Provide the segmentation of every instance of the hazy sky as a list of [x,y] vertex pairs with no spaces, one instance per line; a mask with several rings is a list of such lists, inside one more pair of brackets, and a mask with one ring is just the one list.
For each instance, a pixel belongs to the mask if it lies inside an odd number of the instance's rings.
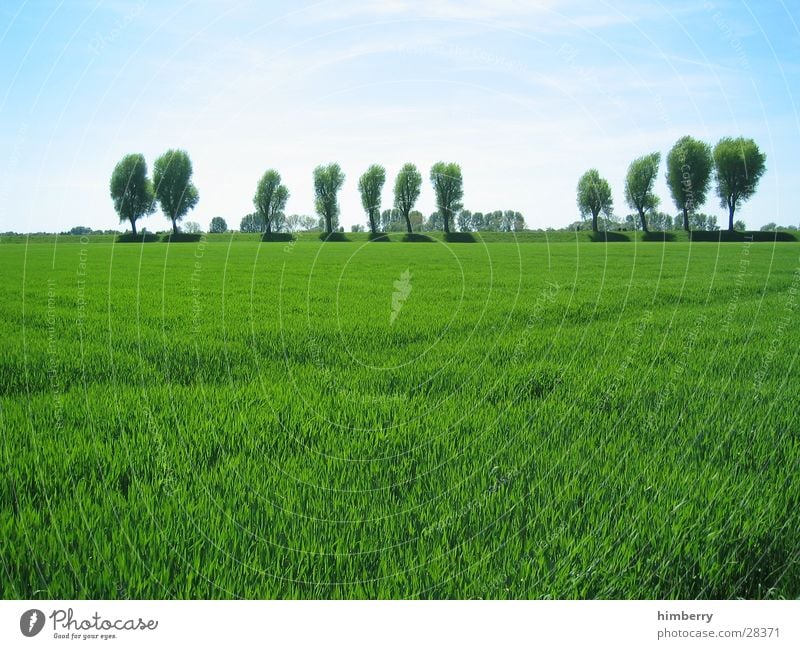
[[[464,205],[474,211],[521,210],[530,227],[562,226],[576,219],[575,188],[580,173],[594,166],[612,183],[616,213],[630,213],[623,199],[623,177],[631,159],[655,150],[665,155],[676,139],[686,133],[713,143],[724,134],[754,137],[767,155],[767,170],[756,197],[741,210],[741,217],[754,229],[770,221],[799,224],[795,195],[800,185],[800,10],[795,2],[575,2],[567,0],[390,0],[125,2],[118,0],[51,2],[3,0],[0,10],[0,231],[64,230],[78,224],[99,228],[120,227],[107,188],[114,164],[127,152],[143,152],[151,168],[155,157],[172,146],[190,151],[201,202],[187,218],[207,227],[212,216],[222,215],[233,228],[251,210],[256,181],[268,167],[278,168],[291,193],[286,213],[313,213],[312,169],[321,162],[338,161],[348,177],[341,193],[343,225],[365,221],[357,190],[357,177],[374,161],[388,169],[383,205],[389,207],[393,177],[404,162],[416,162],[426,180],[418,208],[427,214],[435,208],[427,172],[436,160],[460,162],[465,182]],[[675,212],[665,184],[663,161],[657,188],[664,209]],[[140,223],[151,230],[166,229],[169,221],[159,212]],[[724,215],[713,195],[703,211]]]

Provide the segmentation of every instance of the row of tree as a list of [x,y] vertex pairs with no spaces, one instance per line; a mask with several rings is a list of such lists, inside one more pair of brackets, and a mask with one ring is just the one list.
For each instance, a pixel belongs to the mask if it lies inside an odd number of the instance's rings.
[[[463,180],[460,166],[455,163],[436,162],[429,174],[438,208],[426,222],[414,208],[422,188],[422,175],[413,163],[404,164],[394,181],[393,206],[391,210],[381,210],[382,194],[386,179],[385,168],[374,163],[359,177],[358,187],[369,230],[374,234],[405,228],[408,233],[425,229],[443,230],[448,234],[455,227],[462,231],[487,230],[513,231],[525,228],[522,214],[511,211],[474,214],[462,208]],[[723,138],[713,147],[688,135],[676,142],[668,154],[666,180],[676,206],[682,213],[684,229],[688,231],[705,200],[713,176],[721,206],[729,209],[729,230],[735,230],[734,211],[755,193],[759,181],[766,169],[766,157],[751,138]],[[121,221],[128,221],[135,235],[137,220],[155,211],[157,203],[171,221],[174,233],[178,233],[178,223],[198,202],[199,194],[192,181],[192,165],[188,153],[182,150],[169,150],[155,161],[152,181],[148,178],[145,157],[141,154],[128,154],[116,166],[111,176],[110,193]],[[268,169],[258,181],[253,201],[256,211],[243,219],[240,230],[271,233],[287,226],[291,229],[313,229],[319,227],[329,234],[338,228],[339,212],[338,195],[346,177],[337,163],[314,168],[313,179],[318,223],[313,225],[313,217],[295,217],[305,221],[288,224],[284,212],[290,194],[276,169]],[[655,212],[661,201],[653,190],[662,155],[655,152],[634,160],[628,168],[625,184],[625,200],[636,212],[642,230],[649,231],[651,221],[659,220],[661,213]],[[577,204],[582,217],[591,219],[593,230],[597,232],[601,215],[613,220],[613,202],[609,183],[593,168],[580,178],[577,188]],[[218,231],[224,224],[215,221],[211,228]]]
[[[754,194],[760,179],[766,170],[766,157],[752,139],[724,137],[712,148],[706,143],[686,135],[677,141],[668,154],[666,180],[675,205],[682,213],[684,230],[690,230],[690,219],[705,202],[707,193],[713,176],[721,206],[729,208],[729,231],[735,230],[734,214],[737,208]],[[655,152],[636,159],[628,167],[625,184],[625,196],[627,204],[638,213],[642,230],[648,231],[648,216],[653,215],[660,202],[653,190],[662,154]],[[602,214],[609,218],[613,217],[613,202],[609,183],[601,177],[597,169],[590,169],[580,178],[577,188],[577,202],[581,215],[585,218],[591,217],[593,230],[598,231],[598,218]]]
[[[110,193],[120,220],[130,222],[132,231],[136,235],[136,221],[154,212],[157,203],[172,222],[174,234],[178,232],[178,223],[198,202],[199,194],[192,181],[192,166],[188,153],[182,150],[169,150],[155,161],[152,181],[148,176],[146,160],[142,154],[128,154],[116,166],[111,176]],[[253,201],[256,211],[247,217],[251,222],[242,224],[243,228],[260,230],[270,234],[285,219],[284,212],[290,193],[275,169],[268,169],[258,181]],[[437,215],[445,232],[449,232],[456,216],[462,208],[463,180],[460,166],[454,163],[437,162],[431,169],[430,177],[438,204]],[[339,208],[338,195],[346,177],[338,164],[332,163],[314,168],[313,177],[316,210],[328,234],[338,227]],[[381,197],[386,178],[385,168],[373,164],[360,178],[358,186],[370,230],[377,233],[390,222],[381,218]],[[389,216],[402,218],[409,233],[413,231],[410,217],[421,190],[422,176],[414,164],[408,163],[399,172],[394,184],[394,210]]]

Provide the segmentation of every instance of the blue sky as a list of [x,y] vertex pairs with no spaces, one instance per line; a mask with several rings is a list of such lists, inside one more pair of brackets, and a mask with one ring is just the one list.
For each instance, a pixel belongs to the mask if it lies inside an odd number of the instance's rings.
[[[427,170],[439,159],[461,163],[465,184],[464,205],[475,212],[510,208],[523,212],[530,227],[562,226],[576,219],[575,186],[582,171],[595,166],[613,184],[616,213],[629,214],[623,195],[624,174],[631,159],[656,150],[665,155],[675,140],[687,133],[712,143],[725,135],[753,137],[767,154],[767,170],[756,196],[741,209],[741,217],[754,229],[768,222],[799,224],[795,193],[800,184],[800,9],[789,2],[574,2],[570,0],[355,0],[276,2],[114,0],[54,2],[4,0],[0,14],[0,231],[64,230],[79,224],[101,229],[119,226],[107,189],[112,166],[127,152],[144,152],[149,164],[167,148],[182,147],[192,155],[201,202],[187,218],[205,226],[219,214],[233,227],[250,211],[257,178],[269,167],[278,168],[291,192],[287,213],[313,213],[312,168],[321,162],[338,161],[348,177],[341,194],[342,223],[363,222],[356,178],[374,161],[388,168],[384,204],[391,202],[391,181],[404,162],[416,162],[427,179],[418,207],[427,214],[435,208]],[[663,162],[657,190],[667,211],[676,212],[663,179]],[[140,223],[151,230],[167,229],[168,220],[158,213]],[[713,194],[702,211],[724,216]]]

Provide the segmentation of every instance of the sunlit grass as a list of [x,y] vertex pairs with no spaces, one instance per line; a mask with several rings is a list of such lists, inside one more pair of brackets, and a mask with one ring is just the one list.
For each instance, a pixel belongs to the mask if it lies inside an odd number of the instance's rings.
[[216,240],[177,244],[47,243],[0,244],[3,344],[0,378],[2,449],[0,480],[0,595],[6,598],[431,597],[486,598],[708,598],[800,596],[800,436],[798,432],[798,248],[795,244],[581,243],[266,243]]

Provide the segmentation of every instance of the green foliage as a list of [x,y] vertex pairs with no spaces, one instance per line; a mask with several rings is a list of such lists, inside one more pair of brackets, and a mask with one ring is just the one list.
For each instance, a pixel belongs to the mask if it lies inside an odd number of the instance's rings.
[[380,217],[381,195],[386,178],[385,169],[379,165],[371,165],[368,169],[359,179],[359,189],[361,196],[362,206],[367,214],[370,230],[373,234],[377,232]]
[[630,165],[627,172],[625,184],[625,197],[628,204],[631,208],[637,210],[642,230],[648,232],[647,214],[653,211],[660,203],[659,198],[654,194],[653,189],[661,159],[660,153],[655,152],[636,159]]
[[227,232],[228,228],[227,224],[224,218],[218,216],[212,218],[209,227],[209,233],[223,233]]
[[405,223],[407,232],[411,234],[414,229],[410,216],[415,204],[419,197],[422,185],[422,175],[414,164],[408,163],[401,168],[396,179],[394,189],[394,208]]
[[195,207],[199,199],[199,193],[191,180],[193,172],[190,158],[186,151],[170,149],[155,161],[153,170],[155,195],[165,216],[171,220],[174,234],[178,233],[177,223],[182,220],[186,213]]
[[729,209],[729,221],[728,230],[735,230],[734,216],[735,210],[755,193],[759,182],[766,170],[766,155],[761,152],[755,142],[751,139],[726,137],[721,139],[714,148],[713,154],[716,184],[721,206]]
[[283,211],[288,200],[289,192],[285,185],[281,184],[281,176],[275,169],[268,169],[257,183],[257,187],[253,202],[256,208],[257,219],[267,234],[280,230],[284,219]]
[[[742,247],[680,243],[636,245],[591,244],[573,233],[521,234],[549,245],[377,244],[323,243],[299,240],[288,249],[212,234],[206,243],[129,245],[76,240],[4,246],[0,266],[5,348],[0,363],[0,537],[3,541],[0,595],[5,599],[408,598],[795,599],[800,591],[797,544],[800,515],[797,342],[789,330],[779,335],[797,264],[797,244],[750,245],[742,274]],[[486,240],[512,242],[510,235],[486,233]]]
[[430,177],[436,197],[438,212],[441,216],[444,232],[449,233],[451,223],[455,221],[455,216],[462,207],[461,201],[463,197],[463,180],[460,166],[455,163],[447,163],[439,161],[431,167]]
[[590,169],[580,178],[577,187],[577,203],[581,216],[585,218],[592,216],[592,231],[598,232],[598,217],[602,212],[608,219],[613,217],[613,201],[609,183],[601,177],[597,169]]
[[117,213],[121,222],[130,222],[133,235],[137,235],[136,222],[142,217],[151,214],[155,211],[153,186],[147,175],[147,167],[144,156],[140,154],[128,154],[114,168],[110,183],[110,193]]
[[315,194],[315,203],[317,212],[323,221],[326,233],[331,233],[338,225],[339,208],[338,199],[338,193],[344,182],[345,176],[337,162],[326,165],[321,165],[315,168],[313,174]]
[[263,226],[256,213],[250,213],[243,217],[240,222],[240,232],[245,233],[255,233],[263,231]]
[[184,221],[182,229],[186,234],[198,234],[202,232],[200,224],[196,222],[192,221]]
[[710,145],[688,136],[684,136],[676,142],[667,157],[667,171],[666,180],[676,207],[683,213],[683,226],[686,231],[690,229],[689,216],[705,203],[713,166],[713,162]]

